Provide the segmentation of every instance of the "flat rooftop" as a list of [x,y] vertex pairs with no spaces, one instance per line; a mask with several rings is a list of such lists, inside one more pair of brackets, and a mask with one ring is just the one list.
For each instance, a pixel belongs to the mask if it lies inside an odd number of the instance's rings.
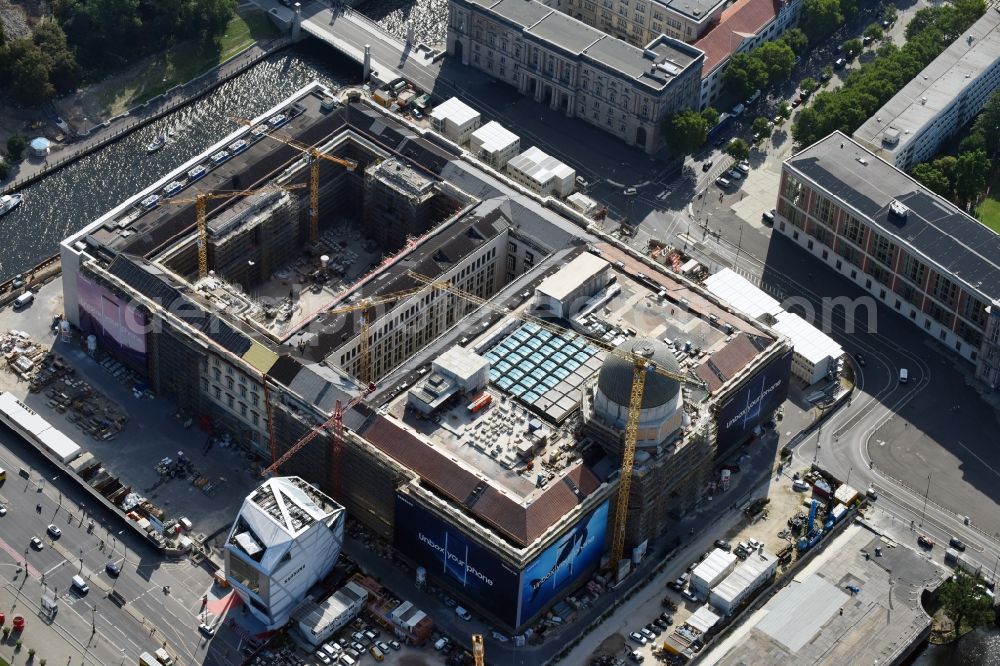
[[[762,608],[754,613],[723,641],[701,656],[701,663],[726,665],[794,663],[823,665],[890,663],[929,630],[931,619],[920,605],[921,590],[935,587],[946,576],[946,572],[914,550],[883,538],[863,527],[851,524],[840,534]],[[882,557],[875,557],[875,547],[881,548]]]
[[[826,191],[841,205],[858,213],[864,220],[873,222],[878,231],[912,248],[945,274],[954,276],[972,291],[980,293],[987,304],[1000,297],[1000,235],[990,229],[897,168],[879,158],[838,130],[785,161],[784,168],[793,175]],[[905,219],[889,212],[889,205],[895,200],[906,206],[910,211]]]
[[[983,16],[957,39],[852,134],[854,139],[875,149],[890,162],[940,114],[955,103],[967,87],[979,84],[979,76],[994,67],[1000,57],[1000,10],[991,6]],[[894,145],[883,144],[883,139],[888,133],[899,142]]]
[[[666,88],[670,81],[691,66],[700,66],[703,55],[701,51],[680,41],[662,35],[642,49],[615,38],[536,0],[500,0],[493,2],[478,0],[465,0],[495,15],[504,22],[520,27],[525,33],[573,57],[581,57],[596,66],[628,78],[657,91]],[[714,0],[710,2],[671,2],[662,4],[674,11],[702,17],[722,2]]]

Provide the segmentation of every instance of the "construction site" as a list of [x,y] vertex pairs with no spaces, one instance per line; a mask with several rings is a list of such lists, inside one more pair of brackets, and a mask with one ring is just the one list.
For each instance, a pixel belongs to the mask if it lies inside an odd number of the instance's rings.
[[601,571],[605,580],[621,577],[686,508],[717,486],[716,462],[752,438],[787,397],[792,349],[785,338],[736,312],[677,272],[629,253],[570,214],[481,169],[475,160],[371,106],[314,83],[249,122],[61,243],[65,316],[97,349],[110,354],[206,431],[224,436],[255,459],[255,472],[296,475],[315,485],[413,565],[419,583],[430,580],[497,625],[517,634]]

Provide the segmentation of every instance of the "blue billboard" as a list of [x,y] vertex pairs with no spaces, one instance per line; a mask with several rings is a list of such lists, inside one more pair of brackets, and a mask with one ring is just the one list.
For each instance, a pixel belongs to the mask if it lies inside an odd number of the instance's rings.
[[395,503],[394,545],[400,552],[419,566],[425,567],[429,575],[455,588],[479,609],[512,626],[516,626],[517,618],[519,579],[518,572],[505,564],[496,556],[474,542],[455,526],[450,525],[398,492]]
[[567,591],[584,576],[589,574],[600,562],[604,549],[608,523],[609,501],[605,501],[596,509],[576,523],[574,527],[529,563],[521,574],[521,601],[518,619],[518,625],[528,621],[555,598]]
[[784,355],[773,360],[756,374],[723,403],[717,418],[717,449],[721,452],[746,439],[756,427],[769,417],[788,397],[793,352],[789,351]]

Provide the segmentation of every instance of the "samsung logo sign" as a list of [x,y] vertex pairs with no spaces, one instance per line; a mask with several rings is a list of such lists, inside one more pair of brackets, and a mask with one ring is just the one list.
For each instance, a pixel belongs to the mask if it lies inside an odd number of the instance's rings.
[[300,573],[306,568],[306,564],[304,564],[287,576],[282,582],[282,584],[286,584],[293,578]]

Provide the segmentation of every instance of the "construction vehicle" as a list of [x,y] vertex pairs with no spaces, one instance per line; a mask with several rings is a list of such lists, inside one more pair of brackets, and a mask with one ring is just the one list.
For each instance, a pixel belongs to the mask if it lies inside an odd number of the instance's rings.
[[485,666],[485,660],[483,636],[480,634],[472,634],[472,650],[475,666]]
[[202,279],[208,276],[207,201],[218,199],[226,199],[246,196],[273,188],[286,191],[304,188],[304,184],[295,184],[287,186],[273,185],[253,190],[242,190],[222,191],[199,193],[193,198],[171,198],[163,200],[164,203],[184,205],[194,203],[196,207],[196,219],[198,238],[197,242],[198,248],[198,278]]
[[[633,376],[625,432],[622,462],[615,512],[615,526],[612,543],[611,558],[612,567],[616,567],[623,557],[629,496],[635,457],[638,427],[646,378],[649,373],[657,373],[684,384],[691,384],[703,389],[705,383],[694,377],[662,368],[648,358],[638,354],[630,353],[592,338],[585,338],[588,343],[600,348],[611,354],[617,355],[633,364]],[[534,324],[556,335],[582,337],[570,330],[526,313],[513,313],[507,308],[467,292],[447,282],[441,281],[410,271],[409,275],[430,286],[464,298],[474,303]]]
[[[314,147],[287,136],[283,136],[272,131],[264,133],[263,135],[302,151],[307,156],[310,169],[310,214],[309,243],[316,243],[319,238],[319,170],[320,160],[325,160],[339,165],[351,171],[355,170],[359,166],[357,161],[327,154]],[[252,127],[253,123],[248,120],[239,121],[248,127]]]

